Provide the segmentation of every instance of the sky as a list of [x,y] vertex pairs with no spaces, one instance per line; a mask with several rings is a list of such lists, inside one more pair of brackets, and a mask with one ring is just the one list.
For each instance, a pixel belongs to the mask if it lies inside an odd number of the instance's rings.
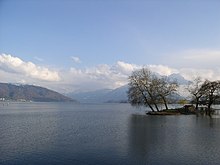
[[220,1],[216,0],[187,0],[183,1],[169,0],[59,0],[0,0],[0,82],[32,84],[46,87],[63,93],[81,91],[90,91],[105,88],[113,89],[119,87],[128,83],[128,77],[134,70],[146,67],[162,75],[169,75],[173,73],[179,73],[185,78],[191,80],[198,76],[212,80],[220,79]]

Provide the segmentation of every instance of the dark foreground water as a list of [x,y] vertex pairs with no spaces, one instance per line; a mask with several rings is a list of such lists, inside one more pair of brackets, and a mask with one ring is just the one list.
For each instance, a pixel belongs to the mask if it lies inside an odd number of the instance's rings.
[[217,115],[212,119],[207,117],[185,116],[147,116],[140,110],[132,108],[127,104],[77,105],[69,103],[10,103],[8,106],[0,104],[0,164],[7,165],[69,165],[142,165],[154,164],[158,165],[185,164],[189,165],[192,164],[204,165],[211,164],[220,164],[220,119]]

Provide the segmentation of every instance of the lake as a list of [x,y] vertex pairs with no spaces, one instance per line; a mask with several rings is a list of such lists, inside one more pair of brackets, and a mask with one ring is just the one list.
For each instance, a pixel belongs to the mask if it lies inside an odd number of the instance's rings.
[[220,164],[220,118],[216,114],[212,119],[208,117],[197,117],[193,115],[185,116],[145,116],[143,108],[139,109],[132,107],[128,104],[84,104],[62,103],[10,103],[9,105],[0,103],[0,165],[42,165],[46,164],[51,165],[131,165],[168,165],[181,164],[194,165]]

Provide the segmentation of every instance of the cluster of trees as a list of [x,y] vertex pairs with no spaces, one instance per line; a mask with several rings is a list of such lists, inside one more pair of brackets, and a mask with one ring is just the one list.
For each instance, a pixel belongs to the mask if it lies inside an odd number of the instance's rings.
[[210,115],[211,111],[211,106],[215,103],[219,102],[220,96],[220,81],[218,80],[214,81],[210,81],[208,80],[202,81],[201,78],[197,77],[189,86],[188,89],[193,98],[192,101],[196,105],[196,109],[198,110],[198,106],[201,105],[206,105],[207,107],[208,114]]
[[[171,81],[166,77],[157,76],[153,73],[147,68],[142,68],[142,69],[134,71],[129,78],[129,82],[128,99],[131,104],[135,106],[143,106],[141,105],[147,106],[153,111],[159,111],[158,105],[163,104],[168,111],[168,103],[172,103],[170,99],[169,99],[172,94],[176,93],[179,86],[176,81]],[[209,115],[211,112],[211,107],[220,97],[220,81],[210,81],[208,80],[202,81],[201,78],[197,78],[188,86],[188,90],[192,96],[192,100],[195,104],[197,109],[200,104],[206,105],[208,110]]]
[[143,68],[141,69],[133,72],[131,76],[129,78],[129,82],[128,99],[131,104],[136,106],[143,105],[148,106],[153,111],[159,111],[158,105],[163,103],[167,110],[168,108],[168,96],[169,96],[176,91],[178,86],[177,82],[171,81],[166,77],[161,77],[157,76],[148,69],[147,68]]

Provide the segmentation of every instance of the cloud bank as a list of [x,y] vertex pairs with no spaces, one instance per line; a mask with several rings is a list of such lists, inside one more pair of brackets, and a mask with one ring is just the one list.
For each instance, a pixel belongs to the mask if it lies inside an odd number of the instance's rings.
[[175,68],[163,65],[139,65],[123,62],[125,61],[118,61],[112,65],[102,64],[87,68],[80,68],[72,67],[68,69],[57,69],[55,70],[51,68],[37,65],[32,62],[27,62],[17,57],[10,55],[2,54],[0,57],[0,74],[1,82],[20,83],[32,84],[37,85],[43,86],[57,91],[63,93],[71,92],[76,91],[89,91],[107,88],[113,89],[124,85],[128,83],[128,78],[134,70],[140,69],[143,67],[147,67],[151,70],[161,75],[170,75],[174,73],[178,73],[188,80],[192,80],[198,76],[199,76],[205,79],[215,80],[220,79],[220,67],[215,67],[206,69],[204,68],[200,69],[200,68],[187,67]]
[[17,57],[14,57],[10,55],[9,55],[4,54],[0,55],[0,69],[7,73],[13,73],[19,75],[23,75],[26,77],[40,80],[49,81],[59,81],[60,79],[58,72],[54,71],[51,70],[46,67],[38,66],[31,62],[26,62]]
[[72,67],[71,67],[67,73],[67,74],[63,75],[63,80],[68,81],[71,85],[72,83],[72,89],[77,90],[85,90],[83,91],[95,90],[105,88],[116,88],[121,86],[127,84],[128,80],[128,76],[130,75],[133,70],[140,68],[139,66],[133,64],[129,64],[121,61],[119,61],[112,65],[102,64],[89,68],[79,69]]

